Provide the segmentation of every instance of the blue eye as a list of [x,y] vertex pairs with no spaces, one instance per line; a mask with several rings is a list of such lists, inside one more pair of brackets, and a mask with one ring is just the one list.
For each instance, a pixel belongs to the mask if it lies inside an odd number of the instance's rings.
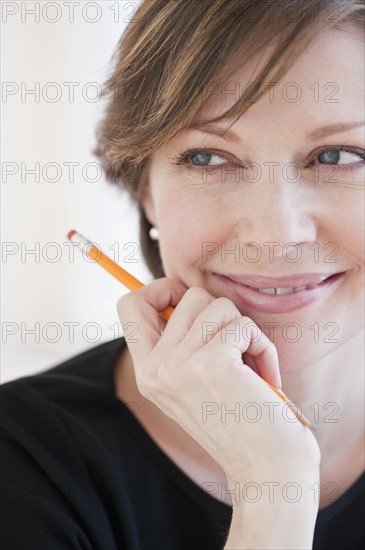
[[[357,168],[364,165],[365,157],[365,153],[363,150],[346,146],[337,146],[335,147],[327,147],[319,152],[316,157],[317,162],[313,162],[314,165],[323,165],[336,166],[343,170],[347,170]],[[213,151],[202,149],[189,149],[184,152],[179,153],[174,159],[174,164],[179,165],[185,165],[190,169],[217,166],[223,166],[229,162],[220,162],[220,160],[226,161],[225,157],[222,156]]]
[[[213,166],[220,166],[227,163],[218,162],[217,159],[225,160],[224,157],[212,151],[207,150],[189,149],[184,152],[178,154],[178,156],[174,158],[174,164],[179,165],[183,165],[185,164],[190,166],[199,168]],[[193,157],[195,157],[195,161],[192,162]]]
[[316,157],[321,160],[320,164],[323,164],[340,166],[348,164],[352,165],[357,162],[356,156],[360,161],[365,159],[365,153],[354,149],[346,148],[341,148],[331,149],[327,148]]
[[[210,165],[210,166],[214,165],[218,165],[223,164],[218,162],[217,163],[217,159],[222,159],[224,158],[219,155],[215,154],[204,151],[198,151],[194,153],[194,152],[189,155],[191,161],[194,166],[198,166],[198,167]],[[195,163],[193,159],[195,156]]]

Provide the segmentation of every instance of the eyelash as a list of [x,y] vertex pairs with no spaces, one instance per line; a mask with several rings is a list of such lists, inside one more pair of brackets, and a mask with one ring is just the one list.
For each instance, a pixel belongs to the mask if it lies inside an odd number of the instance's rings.
[[[173,159],[173,164],[180,166],[185,164],[189,169],[198,168],[196,169],[208,168],[214,166],[220,167],[225,166],[225,164],[208,166],[210,165],[194,165],[187,162],[194,154],[200,153],[204,153],[218,156],[222,158],[226,158],[216,151],[202,148],[204,149],[188,149],[184,151],[178,151],[178,154]],[[340,151],[352,153],[358,156],[364,161],[365,159],[365,152],[359,149],[346,146],[336,146],[330,147],[331,146],[321,149],[316,156],[319,156],[323,153],[329,151]],[[361,160],[357,163],[347,163],[343,165],[337,164],[332,164],[318,163],[318,165],[331,166],[335,166],[342,170],[351,170],[359,164],[361,164]]]

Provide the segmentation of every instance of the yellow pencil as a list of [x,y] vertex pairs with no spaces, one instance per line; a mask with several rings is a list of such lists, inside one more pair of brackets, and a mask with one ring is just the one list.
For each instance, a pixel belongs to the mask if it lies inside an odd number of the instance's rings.
[[[112,275],[125,286],[130,290],[137,290],[145,285],[117,264],[96,247],[88,240],[79,233],[72,229],[67,235],[67,238],[72,242],[78,243],[82,249],[85,245],[87,248],[86,252],[87,256],[94,260],[102,267]],[[167,322],[174,310],[174,307],[169,306],[159,313]]]
[[[87,239],[73,229],[67,235],[67,237],[70,241],[78,244],[80,248],[87,247],[86,253],[89,258],[92,259],[112,275],[131,291],[139,289],[145,285],[113,261]],[[315,432],[315,429],[304,415],[298,411],[297,406],[288,399],[282,391],[274,387],[266,381],[264,380],[267,385],[283,400],[302,424]],[[167,306],[164,310],[160,312],[161,315],[167,322],[175,309],[171,306]]]

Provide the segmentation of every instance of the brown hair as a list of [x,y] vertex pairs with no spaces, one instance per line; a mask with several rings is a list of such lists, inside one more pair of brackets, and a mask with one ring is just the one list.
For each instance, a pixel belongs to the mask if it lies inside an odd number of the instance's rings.
[[236,116],[236,120],[256,101],[264,94],[268,84],[283,77],[295,60],[322,31],[332,28],[344,32],[347,24],[364,30],[364,0],[144,0],[120,40],[112,59],[115,65],[111,75],[103,85],[103,95],[107,97],[105,113],[97,129],[97,145],[93,152],[99,159],[108,181],[127,191],[138,208],[140,219],[140,241],[142,253],[149,269],[155,278],[165,276],[157,244],[149,238],[150,225],[140,204],[150,157],[180,131],[190,124],[205,102],[215,96],[207,96],[207,90],[213,89],[212,83],[219,84],[224,81],[257,53],[270,44],[275,43],[276,47],[262,72],[229,110],[209,122]]

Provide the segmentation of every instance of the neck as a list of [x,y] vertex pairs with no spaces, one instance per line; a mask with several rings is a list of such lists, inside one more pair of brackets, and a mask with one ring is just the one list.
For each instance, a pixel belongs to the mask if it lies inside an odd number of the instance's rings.
[[356,445],[363,438],[364,430],[364,333],[360,332],[336,350],[308,367],[296,372],[282,374],[282,389],[289,399],[299,405],[303,413],[308,419],[316,430],[314,434],[320,447],[323,465],[335,460],[341,461],[341,453],[345,457],[351,445]]

